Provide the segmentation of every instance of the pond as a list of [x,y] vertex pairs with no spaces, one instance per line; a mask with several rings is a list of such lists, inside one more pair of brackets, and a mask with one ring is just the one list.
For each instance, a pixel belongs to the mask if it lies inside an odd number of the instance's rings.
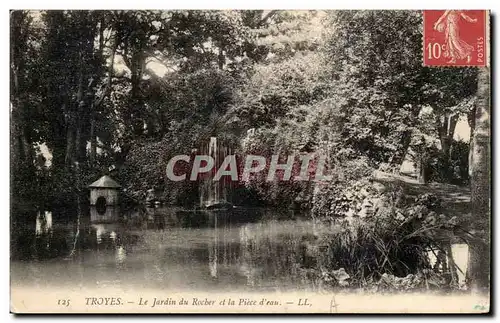
[[49,213],[13,232],[11,240],[11,282],[13,286],[62,287],[69,285],[84,288],[106,288],[110,287],[133,288],[212,290],[225,291],[245,290],[262,291],[307,290],[313,288],[314,280],[308,273],[316,264],[316,251],[308,244],[316,229],[310,218],[288,210],[237,208],[230,211],[193,211],[170,207],[166,208],[145,208],[140,211],[121,213],[117,210],[107,210],[103,216],[91,209],[89,214],[78,221],[72,212]]
[[[172,207],[144,208],[139,211],[121,213],[118,209],[109,208],[102,213],[90,208],[90,214],[79,219],[72,212],[48,213],[13,231],[11,239],[11,282],[13,286],[64,287],[69,285],[84,288],[134,288],[217,291],[266,291],[315,290],[318,285],[317,277],[314,273],[321,259],[319,250],[313,244],[319,227],[308,216],[288,210],[257,208],[235,208],[229,211],[195,211]],[[453,256],[459,269],[458,273],[460,284],[464,284],[468,250],[465,244],[452,245]],[[435,254],[429,253],[430,261],[435,262]]]

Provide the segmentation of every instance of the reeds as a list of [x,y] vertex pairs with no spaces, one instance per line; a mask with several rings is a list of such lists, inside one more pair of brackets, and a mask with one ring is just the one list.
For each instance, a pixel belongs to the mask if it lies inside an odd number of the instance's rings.
[[[451,218],[443,214],[438,215],[434,210],[439,210],[439,201],[429,193],[413,198],[398,198],[398,193],[393,191],[380,193],[368,187],[363,187],[366,193],[360,194],[358,184],[355,193],[338,194],[331,203],[331,210],[342,210],[319,219],[330,224],[331,229],[321,234],[319,244],[323,251],[319,269],[319,277],[333,286],[368,288],[394,288],[399,289],[451,287],[457,282],[453,259],[446,253],[451,240],[455,237],[458,225],[457,216]],[[448,266],[433,269],[429,257],[430,250],[441,251],[447,256]],[[334,273],[342,268],[348,275],[340,280]],[[365,182],[365,186],[371,185]]]

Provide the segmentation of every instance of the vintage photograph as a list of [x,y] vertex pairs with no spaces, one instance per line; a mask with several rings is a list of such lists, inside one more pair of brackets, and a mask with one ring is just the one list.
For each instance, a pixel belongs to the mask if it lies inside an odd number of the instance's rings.
[[489,10],[10,10],[10,311],[17,313],[490,313],[491,176]]

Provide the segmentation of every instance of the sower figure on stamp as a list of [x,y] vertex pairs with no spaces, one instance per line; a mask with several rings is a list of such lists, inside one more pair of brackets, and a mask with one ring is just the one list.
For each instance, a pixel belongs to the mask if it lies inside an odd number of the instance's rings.
[[474,49],[474,47],[470,45],[460,38],[459,31],[459,20],[462,18],[471,23],[477,22],[477,19],[470,17],[460,10],[446,10],[440,18],[438,19],[434,25],[434,29],[440,32],[445,32],[445,44],[446,48],[444,54],[445,57],[450,57],[450,61],[447,63],[456,63],[456,59],[466,59],[469,64],[471,60],[471,55]]

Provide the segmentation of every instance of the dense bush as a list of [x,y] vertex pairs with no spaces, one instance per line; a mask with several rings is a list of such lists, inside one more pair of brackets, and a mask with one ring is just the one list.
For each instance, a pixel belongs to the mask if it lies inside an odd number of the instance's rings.
[[177,143],[164,137],[164,140],[157,142],[138,142],[129,153],[127,160],[123,167],[119,171],[118,178],[123,184],[125,192],[131,199],[141,203],[145,202],[146,192],[150,189],[160,192],[158,198],[162,201],[168,204],[181,205],[192,205],[198,203],[198,187],[197,183],[189,180],[177,182],[171,181],[166,178],[166,167],[168,162],[171,157],[179,154],[189,154],[193,143],[187,144],[183,147],[181,143]]
[[375,195],[380,186],[373,185],[370,179],[373,169],[369,167],[364,159],[358,159],[344,162],[342,166],[338,166],[332,171],[334,178],[331,182],[323,183],[316,185],[312,199],[312,216],[332,219],[336,217],[341,217],[360,212],[364,201],[366,197]]

